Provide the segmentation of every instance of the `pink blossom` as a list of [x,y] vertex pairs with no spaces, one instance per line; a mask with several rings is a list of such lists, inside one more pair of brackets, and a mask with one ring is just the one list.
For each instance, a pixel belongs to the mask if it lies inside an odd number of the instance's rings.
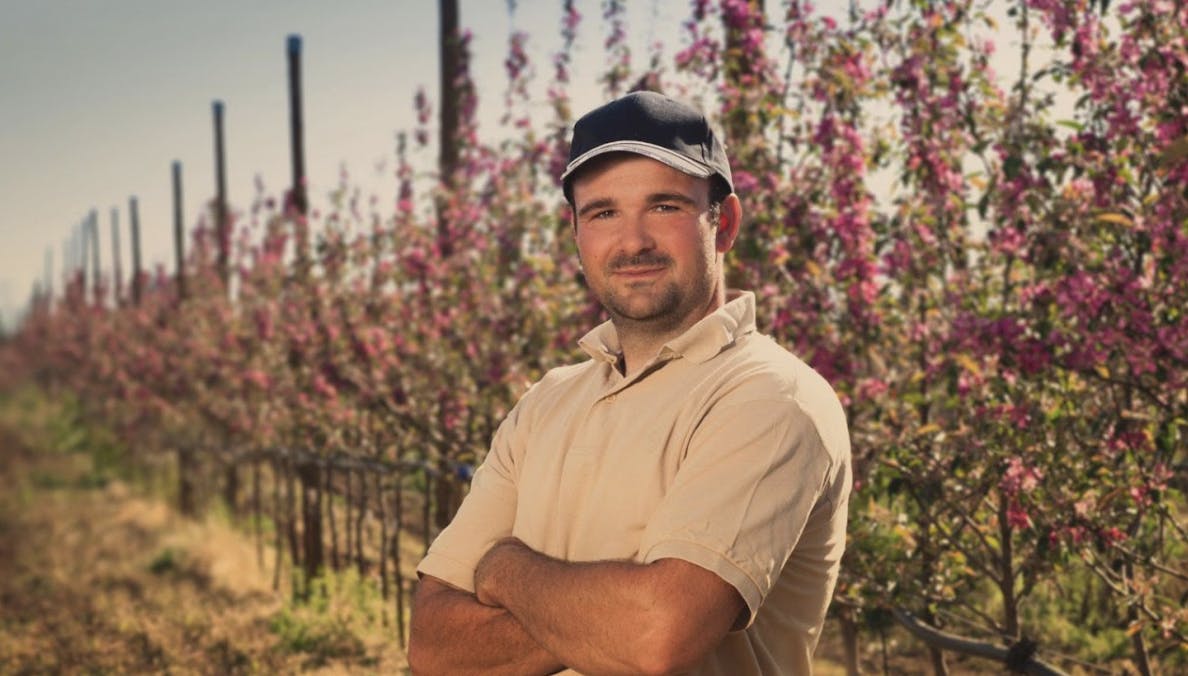
[[860,381],[857,390],[857,396],[861,399],[873,399],[882,395],[888,391],[889,387],[885,381],[875,378],[867,378]]
[[1000,482],[1000,489],[1006,496],[1013,496],[1020,493],[1029,493],[1037,488],[1044,475],[1042,470],[1026,465],[1021,457],[1016,456],[1008,459],[1007,468]]
[[338,393],[335,387],[331,385],[324,375],[319,372],[314,375],[312,385],[315,392],[322,397],[328,400],[336,400]]
[[250,385],[262,391],[267,391],[271,383],[270,379],[266,373],[259,369],[253,369],[246,371],[243,375],[244,381]]
[[1020,530],[1032,527],[1032,521],[1026,510],[1018,502],[1013,502],[1008,506],[1007,513],[1007,522],[1012,529]]
[[1099,535],[1102,541],[1103,545],[1107,548],[1111,547],[1128,539],[1127,535],[1117,527],[1108,527],[1100,530]]

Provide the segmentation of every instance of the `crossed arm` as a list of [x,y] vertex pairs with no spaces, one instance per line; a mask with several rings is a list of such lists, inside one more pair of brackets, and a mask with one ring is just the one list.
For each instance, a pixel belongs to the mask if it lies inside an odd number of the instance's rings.
[[417,674],[491,674],[495,675],[550,674],[565,668],[558,660],[542,648],[525,632],[521,624],[505,609],[484,605],[478,602],[474,594],[455,588],[432,576],[423,576],[417,589],[413,611],[408,658],[413,672]]
[[646,565],[619,561],[570,563],[539,554],[513,537],[498,541],[480,561],[475,574],[476,594],[461,591],[427,575],[422,581],[415,602],[409,658],[416,673],[552,673],[568,666],[587,673],[678,673],[694,667],[718,644],[746,608],[737,591],[713,573],[680,559],[662,559]]

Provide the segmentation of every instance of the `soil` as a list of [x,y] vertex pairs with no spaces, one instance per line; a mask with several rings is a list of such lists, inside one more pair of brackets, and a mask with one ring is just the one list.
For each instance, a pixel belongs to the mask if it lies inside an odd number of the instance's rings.
[[[0,674],[95,673],[247,674],[256,673],[399,673],[407,669],[395,635],[305,632],[313,638],[304,642],[293,638],[304,617],[286,608],[286,594],[273,589],[271,551],[265,547],[265,565],[261,567],[253,539],[216,516],[198,521],[180,518],[163,500],[137,494],[126,483],[97,475],[88,457],[77,454],[34,452],[0,428]],[[289,633],[277,629],[278,618],[288,619]]]

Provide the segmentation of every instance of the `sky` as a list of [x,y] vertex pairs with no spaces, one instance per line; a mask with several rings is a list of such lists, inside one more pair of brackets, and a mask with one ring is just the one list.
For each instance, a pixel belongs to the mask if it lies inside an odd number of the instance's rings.
[[[102,270],[112,269],[111,212],[117,208],[124,279],[130,275],[128,200],[137,197],[144,267],[173,266],[171,163],[182,163],[184,216],[187,227],[195,226],[215,189],[211,106],[216,99],[224,102],[228,200],[233,212],[246,213],[257,195],[257,180],[268,195],[280,197],[291,180],[286,45],[289,34],[301,35],[306,161],[311,206],[323,205],[345,168],[353,185],[391,205],[395,198],[394,163],[396,133],[415,128],[414,96],[421,87],[436,105],[438,69],[438,0],[0,0],[0,291],[0,328],[13,328],[38,282],[61,292],[64,248],[92,208],[99,216]],[[472,69],[479,92],[479,132],[488,140],[497,136],[506,78],[502,64],[512,30],[528,32],[528,51],[536,67],[540,104],[550,73],[550,57],[560,46],[560,0],[460,0],[461,27],[472,31]],[[583,17],[577,38],[570,93],[577,113],[601,104],[601,87],[595,84],[605,65],[600,0],[577,0]],[[688,16],[689,0],[644,0],[627,3],[629,44],[640,63],[656,41],[670,52],[682,46],[681,23]],[[815,6],[822,12],[842,16],[851,0],[820,0]],[[1017,61],[995,66],[1000,73],[1017,71]],[[1014,59],[1005,39],[1000,45],[999,57]]]
[[[307,175],[314,207],[337,183],[344,167],[354,183],[385,197],[394,196],[393,165],[396,132],[415,127],[413,97],[420,86],[436,103],[439,25],[436,0],[202,0],[0,0],[0,273],[0,317],[12,329],[38,281],[60,292],[65,244],[93,208],[99,213],[101,269],[111,270],[111,210],[118,209],[123,271],[130,271],[128,200],[137,196],[144,265],[173,264],[171,163],[182,162],[184,215],[187,226],[196,225],[204,205],[215,193],[211,102],[224,101],[228,201],[234,211],[250,209],[258,177],[268,194],[280,195],[290,180],[286,42],[290,34],[301,35]],[[505,78],[502,62],[511,30],[526,30],[541,82],[548,78],[548,56],[560,46],[560,1],[518,0],[513,11],[499,0],[461,0],[461,25],[473,31],[473,65],[480,96],[480,133],[496,127]],[[642,54],[644,40],[665,39],[675,47],[687,2],[630,2],[629,26]],[[595,78],[601,64],[600,2],[578,2],[585,19],[577,44],[576,82]],[[574,87],[576,108],[597,106],[598,87]]]

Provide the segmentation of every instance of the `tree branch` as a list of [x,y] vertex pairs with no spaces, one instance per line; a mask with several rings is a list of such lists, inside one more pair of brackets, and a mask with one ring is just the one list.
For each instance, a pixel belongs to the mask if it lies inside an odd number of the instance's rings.
[[[988,659],[1006,664],[1012,655],[1010,648],[973,640],[945,632],[928,625],[903,609],[893,607],[892,612],[896,620],[914,636],[932,647],[947,651]],[[1023,666],[1023,673],[1038,676],[1066,676],[1064,672],[1031,656]]]

